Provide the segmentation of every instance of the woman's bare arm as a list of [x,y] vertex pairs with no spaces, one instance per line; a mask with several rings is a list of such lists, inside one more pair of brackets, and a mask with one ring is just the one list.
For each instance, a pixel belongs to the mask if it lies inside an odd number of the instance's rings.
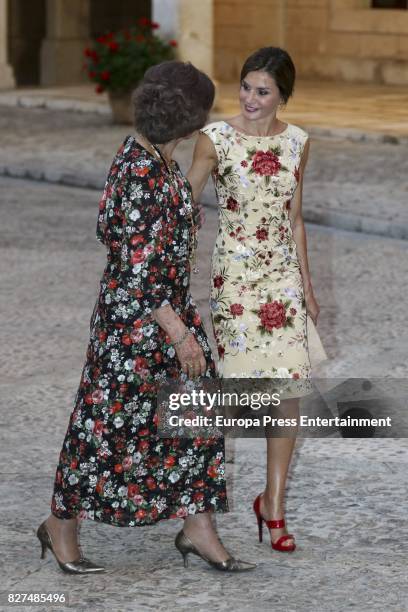
[[192,186],[194,200],[197,202],[204,188],[211,173],[218,164],[217,154],[214,146],[209,137],[206,134],[200,133],[197,140],[194,151],[192,164],[187,174],[187,178]]
[[299,180],[297,188],[291,201],[291,205],[289,217],[291,222],[293,237],[296,244],[298,258],[303,282],[306,305],[307,310],[315,324],[319,313],[319,307],[314,296],[313,291],[307,253],[307,243],[305,227],[302,212],[302,203],[303,181],[304,173],[307,162],[309,151],[309,140],[305,145],[299,169]]

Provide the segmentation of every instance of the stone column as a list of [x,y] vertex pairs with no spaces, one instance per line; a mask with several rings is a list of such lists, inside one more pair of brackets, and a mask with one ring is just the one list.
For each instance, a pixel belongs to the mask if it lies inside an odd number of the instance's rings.
[[13,71],[11,67],[8,63],[7,51],[8,45],[7,35],[8,33],[7,4],[7,0],[0,0],[0,89],[6,89],[15,87],[15,83]]
[[184,61],[189,61],[212,77],[213,73],[213,0],[201,0],[197,1],[187,0],[152,0],[152,19],[160,24],[161,29],[157,32],[167,38],[175,38],[178,42],[178,58]]
[[42,45],[41,52],[41,86],[74,84],[88,80],[83,70],[83,50],[89,40],[89,19],[90,11],[89,0],[47,0],[47,35]]
[[160,28],[157,32],[158,35],[166,39],[178,39],[179,33],[179,0],[152,0],[151,5],[151,9],[152,21],[159,23]]

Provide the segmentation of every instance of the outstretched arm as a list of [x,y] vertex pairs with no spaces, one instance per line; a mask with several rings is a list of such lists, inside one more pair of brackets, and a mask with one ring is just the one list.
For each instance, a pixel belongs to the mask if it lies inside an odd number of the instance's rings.
[[309,139],[305,145],[299,169],[299,180],[297,188],[291,202],[291,207],[289,216],[291,223],[293,235],[296,245],[298,257],[302,278],[307,312],[310,316],[315,324],[320,310],[313,293],[307,253],[307,244],[306,233],[302,213],[302,201],[303,179],[309,151]]
[[187,177],[192,187],[194,200],[197,202],[204,188],[211,173],[218,164],[217,154],[214,146],[209,137],[203,133],[200,132],[195,146],[192,165],[187,173]]

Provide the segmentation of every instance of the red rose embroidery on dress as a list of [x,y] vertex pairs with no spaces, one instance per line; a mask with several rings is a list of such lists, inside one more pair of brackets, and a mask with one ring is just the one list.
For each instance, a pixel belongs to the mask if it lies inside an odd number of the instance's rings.
[[240,304],[236,303],[230,306],[230,312],[234,317],[242,315],[244,311],[244,307]]
[[258,228],[256,232],[256,238],[261,241],[266,240],[268,237],[268,230],[265,228]]
[[285,326],[287,320],[286,315],[285,307],[283,303],[275,300],[262,305],[258,312],[258,315],[261,321],[262,326],[266,331],[271,332],[275,328],[280,328]]
[[257,174],[264,176],[270,176],[278,174],[281,167],[281,164],[277,155],[271,151],[257,151],[252,158],[252,170]]
[[215,276],[213,280],[213,284],[215,288],[220,288],[224,283],[222,276],[218,275],[219,276]]
[[227,209],[234,212],[238,210],[239,206],[237,200],[231,197],[228,197],[227,202]]

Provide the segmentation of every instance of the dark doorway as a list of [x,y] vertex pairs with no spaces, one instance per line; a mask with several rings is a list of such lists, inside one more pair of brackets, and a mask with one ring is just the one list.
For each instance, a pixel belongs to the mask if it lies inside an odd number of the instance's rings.
[[397,9],[407,9],[408,7],[408,0],[372,0],[372,8]]
[[134,25],[138,18],[143,17],[151,18],[151,0],[91,0],[90,5],[90,34],[91,38],[95,38],[110,31],[113,32],[129,26]]
[[9,0],[8,5],[8,52],[9,62],[13,68],[17,86],[39,85],[40,81],[40,58],[41,44],[46,34],[46,0]]

